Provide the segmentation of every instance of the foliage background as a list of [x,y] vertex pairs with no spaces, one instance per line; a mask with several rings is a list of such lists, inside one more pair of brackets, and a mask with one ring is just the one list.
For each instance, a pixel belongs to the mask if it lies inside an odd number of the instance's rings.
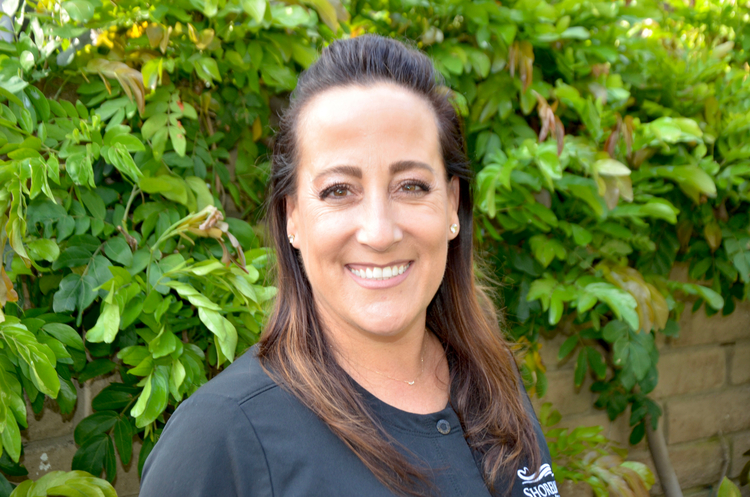
[[[558,356],[575,355],[577,385],[592,374],[599,405],[613,419],[630,409],[631,443],[638,443],[661,410],[648,396],[658,382],[655,335],[676,336],[685,294],[698,297],[690,311],[729,314],[750,289],[749,157],[748,4],[732,1],[576,0],[442,1],[314,0],[195,0],[98,2],[94,0],[3,1],[8,29],[0,43],[0,219],[3,226],[0,301],[4,306],[0,331],[0,470],[7,476],[22,476],[20,430],[27,426],[26,400],[39,412],[45,397],[54,398],[64,414],[76,408],[76,384],[117,370],[120,378],[92,400],[95,413],[76,426],[74,468],[114,481],[117,456],[127,465],[135,438],[143,440],[139,469],[175,406],[257,340],[274,289],[265,272],[273,256],[263,249],[262,207],[275,119],[297,77],[332,39],[371,33],[412,40],[432,57],[454,92],[455,104],[463,115],[475,171],[477,244],[502,287],[508,334],[523,347],[522,369],[531,393],[544,396],[547,376],[538,351],[542,339],[558,332],[569,335]],[[601,495],[626,487],[642,495],[651,478],[640,467],[608,458],[595,469],[579,460],[591,451],[614,457],[597,429],[547,434],[558,461],[557,477],[588,482]],[[672,281],[667,277],[676,262],[688,263],[694,284]],[[0,473],[0,496],[13,488]],[[545,410],[543,420],[554,425],[555,413]],[[83,477],[71,472],[61,484]]]

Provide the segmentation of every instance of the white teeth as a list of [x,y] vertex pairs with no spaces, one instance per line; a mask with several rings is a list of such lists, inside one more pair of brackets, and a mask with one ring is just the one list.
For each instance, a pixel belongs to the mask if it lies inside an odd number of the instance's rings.
[[361,278],[366,279],[386,280],[404,273],[404,271],[408,268],[410,264],[406,264],[401,266],[395,266],[382,268],[376,267],[357,270],[358,269],[350,269],[355,275]]

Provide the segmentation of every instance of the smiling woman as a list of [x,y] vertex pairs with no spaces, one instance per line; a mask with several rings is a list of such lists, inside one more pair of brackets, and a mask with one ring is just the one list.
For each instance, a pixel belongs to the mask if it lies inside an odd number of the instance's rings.
[[[172,416],[144,468],[141,495],[343,496],[356,495],[557,495],[548,452],[490,300],[476,283],[473,267],[471,175],[459,118],[428,57],[396,41],[371,35],[332,43],[301,77],[275,140],[268,218],[278,260],[278,294],[276,306],[260,343],[182,404]],[[208,453],[208,460],[195,460],[194,453]]]

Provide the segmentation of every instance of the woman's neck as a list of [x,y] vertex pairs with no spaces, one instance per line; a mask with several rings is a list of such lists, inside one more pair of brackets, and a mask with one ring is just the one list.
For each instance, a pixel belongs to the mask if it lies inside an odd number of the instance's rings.
[[386,335],[351,329],[339,323],[325,323],[326,333],[338,363],[354,380],[380,400],[404,411],[425,414],[442,410],[448,401],[449,385],[449,372],[443,349],[438,339],[426,329],[423,321],[395,334]]

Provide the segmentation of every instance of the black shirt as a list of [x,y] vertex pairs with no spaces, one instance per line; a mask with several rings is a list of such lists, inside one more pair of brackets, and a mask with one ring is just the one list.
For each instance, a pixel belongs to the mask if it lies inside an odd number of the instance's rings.
[[[160,438],[144,465],[140,497],[191,496],[273,497],[311,496],[331,497],[356,496],[389,497],[393,495],[336,435],[318,417],[291,394],[277,385],[262,369],[254,347],[181,404],[167,423]],[[426,466],[439,495],[446,497],[471,496],[490,497],[477,462],[465,439],[457,414],[450,406],[436,413],[421,415],[402,411],[383,402],[361,388],[362,393],[387,432],[422,461],[421,467]],[[551,470],[549,452],[527,396],[523,395],[539,439],[543,463],[537,477],[534,470],[518,471],[511,497],[556,497],[558,493]],[[510,482],[498,482],[498,490],[503,491]]]

